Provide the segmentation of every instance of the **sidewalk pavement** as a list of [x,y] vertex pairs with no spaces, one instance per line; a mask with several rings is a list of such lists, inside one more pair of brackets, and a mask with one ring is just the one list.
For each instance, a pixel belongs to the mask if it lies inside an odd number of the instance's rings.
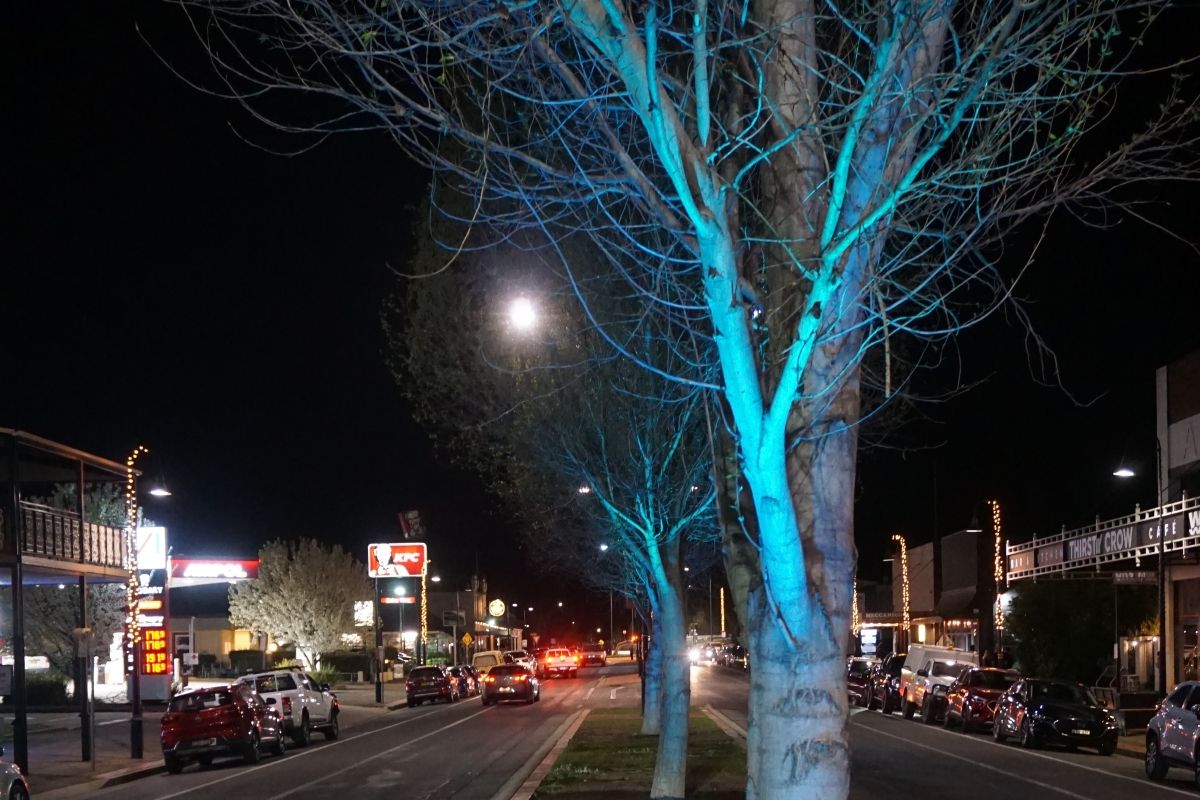
[[[161,709],[144,711],[143,734],[144,740],[143,759],[130,758],[129,712],[99,712],[96,720],[95,763],[82,761],[78,715],[66,713],[29,714],[29,741],[30,783],[38,800],[74,800],[85,797],[102,788],[127,782],[164,771],[165,767],[158,745]],[[360,719],[371,710],[382,714],[406,705],[402,683],[385,684],[384,705],[375,704],[374,684],[351,684],[335,688],[340,703],[354,709]],[[211,685],[223,685],[222,681],[214,681]]]

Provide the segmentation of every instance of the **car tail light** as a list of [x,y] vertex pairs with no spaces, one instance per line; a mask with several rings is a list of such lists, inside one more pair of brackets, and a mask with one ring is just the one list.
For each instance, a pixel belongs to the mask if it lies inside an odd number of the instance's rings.
[[410,680],[406,681],[406,689],[410,690],[415,688],[416,685],[414,681]]
[[524,674],[520,674],[515,676],[514,675],[514,679],[519,682],[527,681],[528,675]]
[[487,675],[483,678],[484,682],[488,683],[492,683],[496,682],[494,676],[490,675]]
[[281,701],[282,715],[292,716],[292,698],[284,696]]

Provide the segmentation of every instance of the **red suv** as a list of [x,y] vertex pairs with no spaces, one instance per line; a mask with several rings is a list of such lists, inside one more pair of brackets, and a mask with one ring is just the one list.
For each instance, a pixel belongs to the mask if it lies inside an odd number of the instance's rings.
[[248,763],[258,762],[263,745],[269,745],[272,753],[282,756],[286,750],[283,727],[278,713],[258,696],[249,684],[205,689],[178,695],[170,700],[167,712],[161,717],[161,745],[167,770],[176,775],[193,760],[207,767],[217,755],[239,755]]
[[948,688],[946,696],[946,707],[943,726],[950,728],[958,723],[966,733],[976,726],[991,727],[999,698],[1021,677],[1016,671],[991,668],[969,668]]

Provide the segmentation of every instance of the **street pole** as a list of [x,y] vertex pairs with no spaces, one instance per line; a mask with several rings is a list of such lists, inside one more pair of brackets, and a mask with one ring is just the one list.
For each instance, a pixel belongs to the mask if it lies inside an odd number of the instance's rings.
[[1156,658],[1158,674],[1156,684],[1157,693],[1161,697],[1166,697],[1166,653],[1168,633],[1165,628],[1166,620],[1166,553],[1161,522],[1162,508],[1164,504],[1162,480],[1162,453],[1160,443],[1156,434],[1155,438],[1156,450],[1156,500],[1159,519],[1158,532],[1159,554],[1157,579],[1158,583],[1158,594],[1159,638]]
[[610,608],[609,643],[609,647],[614,649],[613,622],[613,596],[610,588],[609,593]]
[[375,653],[376,657],[375,674],[375,701],[378,705],[383,703],[383,684],[382,680],[383,654],[383,642],[381,624],[381,613],[379,579],[374,578],[374,595]]

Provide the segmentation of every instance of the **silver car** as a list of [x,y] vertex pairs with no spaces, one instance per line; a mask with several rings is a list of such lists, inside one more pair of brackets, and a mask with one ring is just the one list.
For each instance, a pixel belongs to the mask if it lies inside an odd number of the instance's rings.
[[1180,767],[1192,770],[1196,787],[1200,789],[1200,682],[1189,681],[1180,684],[1159,704],[1156,713],[1147,726],[1146,740],[1145,771],[1148,778],[1155,781],[1163,780],[1170,767]]
[[[27,780],[17,765],[6,760],[0,758],[0,788],[2,792],[0,796],[7,800],[29,800],[29,786]],[[4,749],[0,746],[0,756],[4,756]]]

